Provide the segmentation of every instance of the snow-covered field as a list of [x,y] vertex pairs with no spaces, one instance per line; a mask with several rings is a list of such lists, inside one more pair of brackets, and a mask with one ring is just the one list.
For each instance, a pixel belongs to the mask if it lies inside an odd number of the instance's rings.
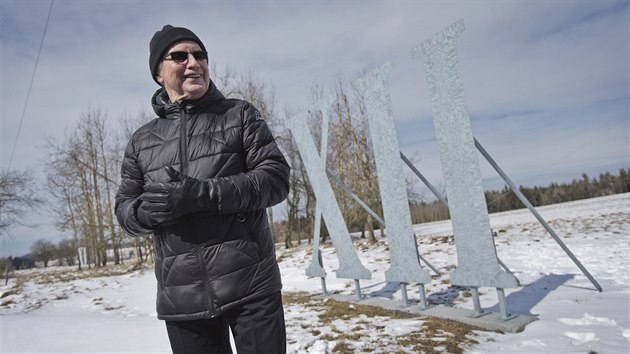
[[[311,260],[311,247],[305,244],[289,250],[279,247],[278,254],[283,277],[289,353],[385,353],[448,352],[482,353],[497,352],[520,353],[630,353],[630,193],[537,208],[542,215],[603,288],[603,293],[598,291],[526,209],[490,215],[498,256],[518,277],[522,287],[506,290],[510,313],[535,315],[538,319],[527,326],[523,332],[506,334],[474,330],[459,324],[367,307],[360,302],[340,302],[319,297],[321,290],[320,279],[307,279],[303,272]],[[120,275],[97,276],[87,272],[73,274],[74,268],[55,268],[16,272],[17,277],[0,286],[0,353],[170,353],[170,348],[163,323],[155,318],[155,280],[151,269],[136,270]],[[443,274],[426,286],[429,301],[437,305],[473,309],[469,289],[450,287],[447,274],[456,267],[456,255],[449,221],[416,225],[420,254]],[[363,264],[372,271],[373,280],[361,282],[363,294],[386,296],[402,306],[402,297],[398,284],[385,283],[384,272],[389,266],[385,240],[379,239],[377,246],[367,246],[364,240],[356,240],[357,251]],[[332,245],[324,244],[322,249],[328,292],[354,295],[354,281],[334,278],[337,262]],[[498,311],[496,290],[481,287],[481,305],[485,310]],[[412,302],[418,299],[417,286],[408,286],[408,294]]]

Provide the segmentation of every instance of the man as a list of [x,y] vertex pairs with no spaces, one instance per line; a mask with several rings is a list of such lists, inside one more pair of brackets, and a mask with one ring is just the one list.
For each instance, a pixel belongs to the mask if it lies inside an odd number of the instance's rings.
[[155,246],[155,271],[158,282],[157,303],[158,318],[165,320],[173,353],[231,353],[228,325],[232,330],[237,353],[286,353],[286,339],[283,310],[280,293],[281,280],[265,209],[284,200],[288,192],[289,167],[260,114],[249,102],[224,98],[209,77],[206,49],[201,40],[188,29],[166,25],[151,39],[149,61],[152,77],[162,87],[153,95],[152,104],[158,117],[137,130],[128,143],[122,164],[122,181],[116,197],[115,212],[121,227],[134,237],[153,233]]

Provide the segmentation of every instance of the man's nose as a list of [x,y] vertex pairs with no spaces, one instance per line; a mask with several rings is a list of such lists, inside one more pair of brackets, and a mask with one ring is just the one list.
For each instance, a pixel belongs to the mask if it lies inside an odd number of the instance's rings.
[[199,62],[198,61],[192,54],[193,53],[188,53],[187,66],[188,67],[196,67],[200,66]]

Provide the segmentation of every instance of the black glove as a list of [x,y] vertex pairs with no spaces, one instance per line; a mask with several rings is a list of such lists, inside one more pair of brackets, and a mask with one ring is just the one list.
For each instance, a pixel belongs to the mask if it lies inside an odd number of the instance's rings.
[[150,182],[144,186],[145,192],[140,196],[141,202],[138,207],[137,211],[137,215],[139,222],[151,228],[166,224],[171,224],[184,215],[198,212],[211,210],[213,202],[214,184],[209,181],[204,181],[186,176],[182,176],[174,170],[171,166],[167,166],[166,170],[170,177],[170,182]]
[[145,208],[148,204],[144,202],[138,197],[135,209],[136,217],[140,223],[142,227],[152,230],[158,227],[158,220],[152,216],[152,212],[151,212]]

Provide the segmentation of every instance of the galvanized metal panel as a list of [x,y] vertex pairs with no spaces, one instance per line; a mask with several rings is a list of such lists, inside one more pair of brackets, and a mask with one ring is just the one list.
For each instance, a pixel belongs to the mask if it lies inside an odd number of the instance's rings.
[[387,62],[356,81],[357,88],[362,92],[364,98],[374,152],[384,216],[387,227],[387,236],[391,259],[390,267],[385,273],[387,280],[408,283],[429,283],[431,278],[427,271],[423,269],[420,264],[413,231],[404,177],[403,165],[400,156],[399,146],[395,128],[390,95],[388,85],[388,77],[393,68],[393,64]]
[[371,279],[371,273],[364,267],[359,259],[346,226],[343,219],[342,214],[327,176],[324,162],[320,157],[313,139],[306,122],[309,117],[308,112],[302,112],[293,117],[286,122],[286,126],[291,130],[296,144],[299,150],[315,194],[331,238],[336,250],[339,261],[339,267],[336,271],[337,278],[358,279]]
[[[317,277],[324,278],[326,277],[326,273],[321,262],[320,252],[319,248],[320,244],[320,237],[322,214],[322,206],[315,200],[315,222],[314,226],[311,261],[305,272],[308,277]],[[311,112],[319,111],[322,115],[321,137],[320,150],[319,156],[325,166],[326,164],[328,141],[329,122],[330,108],[334,100],[332,96],[327,96],[315,104]]]
[[430,94],[437,138],[440,148],[440,155],[457,250],[458,268],[450,274],[451,283],[458,285],[496,287],[501,288],[518,286],[517,279],[511,274],[504,271],[499,265],[490,226],[479,166],[467,108],[457,55],[456,46],[457,39],[464,29],[464,22],[460,20],[431,38],[423,42],[413,50],[414,56],[424,58],[424,66]]

